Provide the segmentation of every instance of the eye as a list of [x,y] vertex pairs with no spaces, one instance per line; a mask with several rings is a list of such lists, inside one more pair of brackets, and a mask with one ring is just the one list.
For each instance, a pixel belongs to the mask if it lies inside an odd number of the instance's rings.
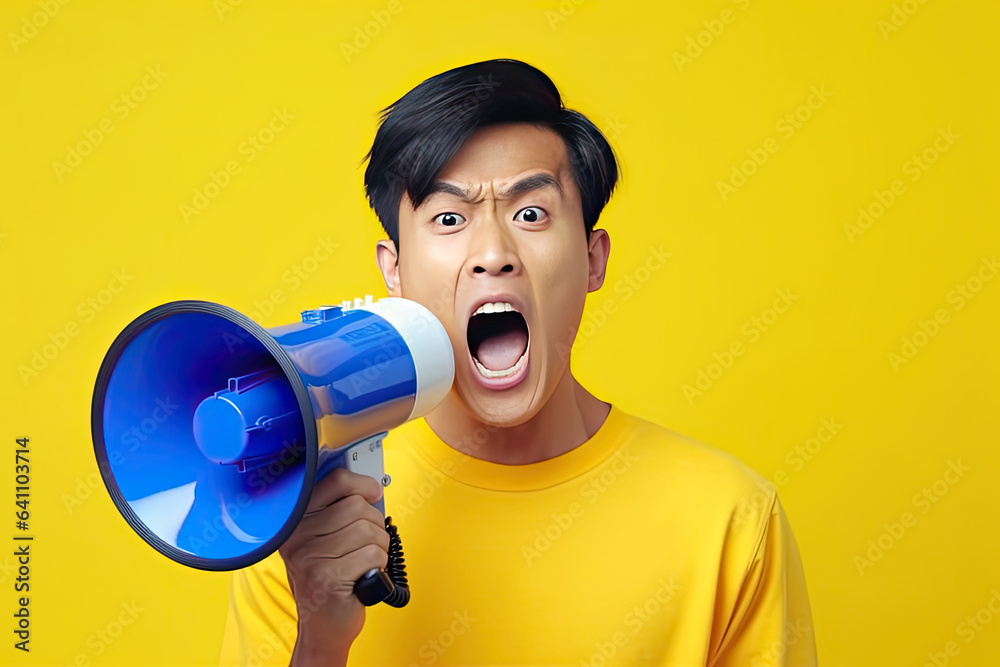
[[520,210],[516,216],[515,214],[515,220],[517,220],[519,215],[524,213],[525,217],[523,221],[530,223],[538,222],[545,213],[544,209],[537,207],[530,207]]
[[446,212],[435,216],[434,220],[439,220],[443,226],[452,227],[458,225],[460,220],[465,220],[462,216],[458,214],[450,212]]

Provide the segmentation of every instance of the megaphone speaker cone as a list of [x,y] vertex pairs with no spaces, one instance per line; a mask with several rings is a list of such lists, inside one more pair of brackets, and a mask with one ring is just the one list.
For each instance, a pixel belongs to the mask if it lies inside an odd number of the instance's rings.
[[247,566],[274,551],[289,535],[303,514],[315,480],[317,445],[314,415],[309,395],[292,360],[268,332],[238,312],[221,305],[193,300],[164,304],[135,319],[114,341],[99,371],[92,412],[95,452],[102,475],[115,505],[134,530],[154,548],[180,563],[201,569],[226,570]]

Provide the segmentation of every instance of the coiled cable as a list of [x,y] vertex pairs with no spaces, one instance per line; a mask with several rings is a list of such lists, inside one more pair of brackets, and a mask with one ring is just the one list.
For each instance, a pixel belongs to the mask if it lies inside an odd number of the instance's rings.
[[383,602],[397,608],[403,607],[409,602],[410,595],[405,567],[405,560],[397,528],[392,522],[391,517],[385,517],[385,528],[390,538],[386,570],[372,569],[354,584],[354,593],[364,605],[370,606]]

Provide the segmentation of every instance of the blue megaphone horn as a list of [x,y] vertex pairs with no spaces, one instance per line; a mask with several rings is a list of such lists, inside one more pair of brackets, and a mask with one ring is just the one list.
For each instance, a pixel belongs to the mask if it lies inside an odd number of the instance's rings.
[[[368,298],[302,312],[301,321],[267,330],[232,308],[203,301],[178,301],[158,306],[136,318],[115,338],[98,372],[92,407],[92,434],[98,465],[111,498],[132,529],[157,551],[186,566],[209,570],[230,570],[249,566],[274,552],[291,534],[303,516],[316,482],[337,466],[371,476],[386,486],[390,481],[383,468],[382,441],[387,431],[434,408],[450,390],[454,376],[454,357],[448,334],[434,315],[420,304],[403,298]],[[401,607],[409,598],[399,536],[389,516],[385,518],[391,544],[387,571],[372,570],[356,583],[355,591],[366,606],[381,601]],[[382,499],[375,506],[385,515]]]

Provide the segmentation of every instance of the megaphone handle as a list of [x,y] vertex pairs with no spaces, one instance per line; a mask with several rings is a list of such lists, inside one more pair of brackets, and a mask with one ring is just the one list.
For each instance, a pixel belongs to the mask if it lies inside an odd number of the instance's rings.
[[356,582],[354,588],[354,593],[365,606],[371,606],[379,602],[383,602],[397,608],[403,607],[408,603],[410,595],[405,567],[405,561],[397,528],[392,522],[391,517],[385,517],[385,527],[390,536],[389,557],[386,570],[372,569]]
[[[386,570],[372,569],[355,582],[354,593],[365,606],[371,606],[383,601],[394,607],[404,607],[408,602],[410,597],[400,537],[391,517],[385,516],[385,530],[391,536]],[[336,450],[321,449],[316,478],[321,478],[337,467],[343,467],[354,472],[367,475],[387,485],[390,479],[384,472],[382,441],[387,432],[382,432]],[[384,500],[380,499],[375,506],[385,515]]]
[[[387,432],[384,431],[378,434],[371,436],[337,449],[321,448],[317,465],[316,480],[321,479],[336,467],[345,468],[353,472],[371,477],[386,487],[389,483],[390,479],[384,472],[382,441]],[[373,504],[385,516],[384,498]]]

